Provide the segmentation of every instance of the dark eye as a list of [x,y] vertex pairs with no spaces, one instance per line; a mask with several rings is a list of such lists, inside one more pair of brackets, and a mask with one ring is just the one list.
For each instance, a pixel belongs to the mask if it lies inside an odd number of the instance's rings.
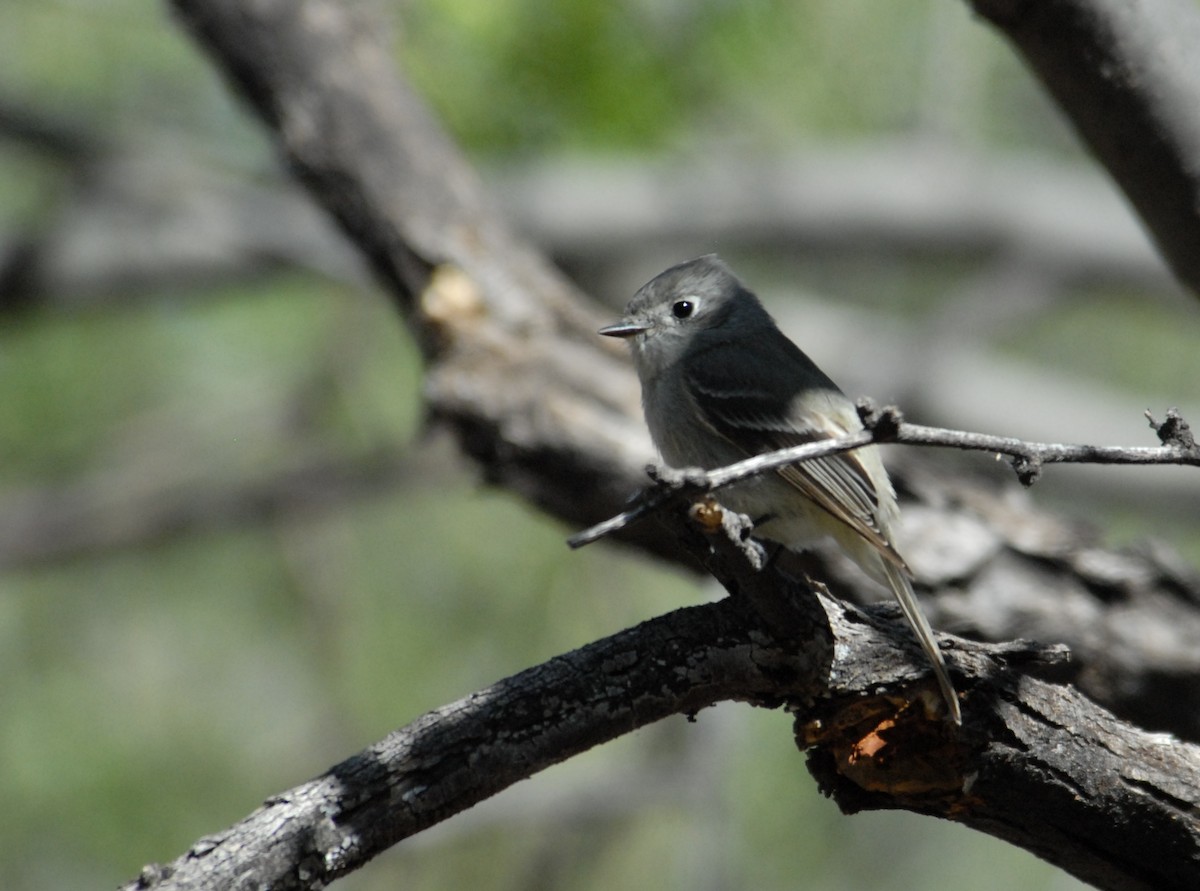
[[685,299],[676,301],[672,306],[672,313],[678,319],[686,319],[692,315],[696,307],[695,302]]

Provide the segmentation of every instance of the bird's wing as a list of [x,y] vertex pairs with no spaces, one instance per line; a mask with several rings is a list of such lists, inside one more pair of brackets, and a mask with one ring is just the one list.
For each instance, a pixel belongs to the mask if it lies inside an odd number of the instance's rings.
[[[771,328],[751,341],[757,360],[751,367],[744,360],[746,343],[719,342],[693,352],[684,367],[688,391],[706,425],[744,451],[748,456],[837,436],[861,429],[854,407],[830,379],[779,331]],[[872,545],[889,562],[906,572],[907,568],[878,520],[879,499],[876,482],[857,450],[789,465],[776,472],[811,500]],[[796,397],[802,390],[814,390],[802,401],[807,405],[797,410]]]

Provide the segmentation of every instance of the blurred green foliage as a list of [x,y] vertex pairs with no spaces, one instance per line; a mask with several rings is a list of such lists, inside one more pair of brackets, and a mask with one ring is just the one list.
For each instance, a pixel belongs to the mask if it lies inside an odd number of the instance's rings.
[[[945,81],[964,80],[988,91],[990,99],[1022,109],[1041,101],[1026,78],[1011,76],[1011,61],[985,30],[968,25],[966,11],[926,0],[882,4],[868,0],[823,0],[742,4],[720,0],[628,0],[609,4],[554,3],[543,0],[408,3],[403,9],[402,54],[416,84],[467,146],[489,153],[536,154],[544,151],[685,148],[700,138],[759,148],[790,146],[803,137],[848,137],[918,126],[929,109],[929,91],[939,91]],[[987,139],[1004,136],[1004,118],[964,108],[970,129]],[[1019,139],[1053,145],[1063,138],[1060,126],[1021,129]]]
[[[419,714],[568,649],[705,595],[695,583],[601,546],[570,554],[563,529],[507,495],[479,488],[446,441],[421,437],[419,358],[383,295],[289,271],[238,284],[184,283],[84,310],[67,303],[0,320],[0,524],[54,506],[91,505],[61,527],[39,528],[51,557],[13,547],[0,574],[0,848],[11,853],[3,882],[14,891],[110,887],[245,814],[265,797],[301,781]],[[964,141],[1071,151],[1064,129],[1003,47],[954,3],[841,0],[739,4],[725,0],[555,4],[533,0],[416,0],[397,5],[399,58],[457,136],[481,159],[567,152],[636,151],[699,155],[716,145],[760,152],[815,139],[866,139],[878,133],[948,130]],[[1073,884],[1027,855],[982,836],[904,814],[839,817],[805,776],[784,715],[727,707],[643,731],[533,779],[426,840],[413,840],[340,887],[408,888],[817,887],[1069,888]],[[118,149],[170,135],[221,165],[254,172],[272,167],[268,141],[157,2],[8,0],[0,14],[0,98],[19,101]],[[1131,368],[1163,390],[1195,385],[1196,359],[1154,361],[1172,328],[1159,306],[1073,307],[1009,345],[1028,354],[1060,353],[1084,373],[1125,382]],[[255,506],[182,528],[151,524],[136,544],[53,550],[96,523],[107,533],[137,526],[144,506],[265,485],[314,460],[361,461],[392,454],[402,477],[361,497],[276,511]],[[0,144],[0,227],[9,232],[50,226],[74,176],[67,161]],[[925,309],[931,284],[954,272],[908,272],[897,307]],[[1082,347],[1063,350],[1063,331],[1087,332]],[[1110,347],[1139,357],[1131,362],[1105,361]]]
[[[1003,344],[1017,354],[1032,357],[1053,354],[1062,366],[1076,373],[1132,392],[1179,394],[1185,397],[1195,396],[1200,378],[1200,352],[1190,347],[1200,330],[1195,314],[1167,312],[1136,294],[1111,292],[1079,295],[1079,299],[1065,302],[1049,314],[1045,325],[1032,326],[1009,336]],[[1155,409],[1161,420],[1163,409]]]

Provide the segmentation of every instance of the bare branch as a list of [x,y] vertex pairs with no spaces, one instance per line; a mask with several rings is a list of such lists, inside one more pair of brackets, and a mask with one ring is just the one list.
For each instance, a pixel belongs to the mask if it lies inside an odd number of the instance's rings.
[[1014,438],[925,426],[905,422],[896,406],[878,408],[869,400],[860,400],[859,409],[864,425],[863,431],[765,453],[707,472],[695,468],[673,472],[661,469],[655,471],[659,485],[645,491],[629,509],[568,539],[569,546],[578,548],[627,527],[675,499],[713,493],[727,486],[796,463],[850,451],[875,443],[892,443],[919,446],[934,446],[1012,455],[1014,471],[1025,486],[1034,484],[1044,463],[1071,463],[1200,466],[1200,451],[1187,425],[1175,409],[1169,409],[1166,421],[1159,426],[1147,411],[1146,415],[1165,445],[1157,447],[1091,446],[1027,441]]
[[[1027,486],[1036,482],[1042,465],[1054,463],[1078,463],[1116,465],[1169,465],[1200,466],[1200,451],[1193,441],[1189,444],[1181,435],[1166,439],[1147,411],[1152,427],[1156,428],[1164,444],[1160,447],[1099,446],[1025,441],[1016,438],[964,432],[888,420],[881,431],[872,417],[876,410],[868,403],[860,405],[860,415],[864,416],[864,423],[875,432],[875,441],[925,446],[937,446],[997,453],[1012,456],[1014,469],[1020,481]],[[1186,432],[1188,427],[1174,408],[1168,411],[1169,423],[1182,424],[1181,431]],[[883,409],[885,415],[895,409]]]
[[[779,698],[784,690],[803,691],[818,671],[817,662],[801,648],[788,652],[766,646],[761,630],[754,634],[753,614],[732,602],[681,610],[547,662],[427,714],[317,778],[274,797],[238,824],[202,839],[169,867],[148,867],[126,889],[317,888],[356,869],[388,847],[561,760],[671,714],[692,713],[725,698]],[[653,651],[654,660],[639,657]]]

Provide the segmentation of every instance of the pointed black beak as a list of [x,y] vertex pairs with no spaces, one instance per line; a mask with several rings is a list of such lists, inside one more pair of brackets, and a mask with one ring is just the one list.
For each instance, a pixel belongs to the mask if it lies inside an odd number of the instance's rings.
[[639,322],[632,322],[623,320],[600,329],[598,333],[602,335],[621,338],[629,338],[649,330],[649,325]]

